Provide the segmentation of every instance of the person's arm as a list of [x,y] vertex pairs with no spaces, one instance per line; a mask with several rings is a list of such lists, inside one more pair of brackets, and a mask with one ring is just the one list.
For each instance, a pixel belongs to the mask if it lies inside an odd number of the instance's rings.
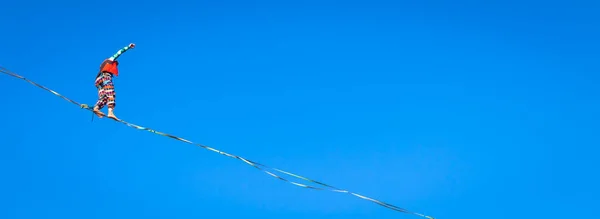
[[132,43],[128,45],[129,46],[124,47],[116,52],[114,55],[109,58],[109,60],[113,61],[115,60],[121,55],[128,50],[135,47],[135,44]]

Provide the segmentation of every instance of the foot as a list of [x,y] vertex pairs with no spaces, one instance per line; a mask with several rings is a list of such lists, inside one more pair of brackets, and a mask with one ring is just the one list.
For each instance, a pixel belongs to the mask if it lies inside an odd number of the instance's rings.
[[115,113],[109,113],[107,117],[113,119],[114,120],[118,120],[116,121],[120,120],[113,114]]
[[105,115],[104,113],[100,111],[96,106],[95,108],[94,106],[93,111],[99,118],[103,118]]
[[119,121],[119,119],[115,116],[114,111],[114,106],[109,105],[108,110],[108,118],[115,119],[113,120]]

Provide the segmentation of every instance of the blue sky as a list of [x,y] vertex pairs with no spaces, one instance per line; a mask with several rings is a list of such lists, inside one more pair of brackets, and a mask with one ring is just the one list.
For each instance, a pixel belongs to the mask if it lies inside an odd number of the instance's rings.
[[[238,155],[442,219],[569,218],[594,216],[598,193],[599,101],[598,75],[600,3],[596,1],[342,1],[151,1],[24,1],[3,2],[0,17],[0,65],[78,101],[93,104],[97,98],[93,80],[101,61],[132,41],[138,46],[120,57],[120,75],[115,81],[117,96],[117,116],[131,122],[176,135]],[[103,119],[90,122],[91,114],[47,92],[12,77],[0,76],[2,98],[0,136],[0,218],[240,218],[415,218],[348,195],[307,190],[274,179],[241,162],[199,148]]]

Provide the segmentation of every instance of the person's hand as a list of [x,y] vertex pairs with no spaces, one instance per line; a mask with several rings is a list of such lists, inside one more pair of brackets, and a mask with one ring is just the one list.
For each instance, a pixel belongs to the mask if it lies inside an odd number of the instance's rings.
[[134,43],[130,43],[129,46],[131,48],[135,48],[135,44]]

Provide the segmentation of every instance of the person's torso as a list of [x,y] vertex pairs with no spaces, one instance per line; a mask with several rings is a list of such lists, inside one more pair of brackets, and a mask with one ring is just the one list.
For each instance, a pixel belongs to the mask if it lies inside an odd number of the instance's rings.
[[101,73],[104,72],[110,73],[116,76],[118,76],[119,73],[118,68],[118,61],[112,61],[108,59],[104,60],[100,67],[100,71]]

